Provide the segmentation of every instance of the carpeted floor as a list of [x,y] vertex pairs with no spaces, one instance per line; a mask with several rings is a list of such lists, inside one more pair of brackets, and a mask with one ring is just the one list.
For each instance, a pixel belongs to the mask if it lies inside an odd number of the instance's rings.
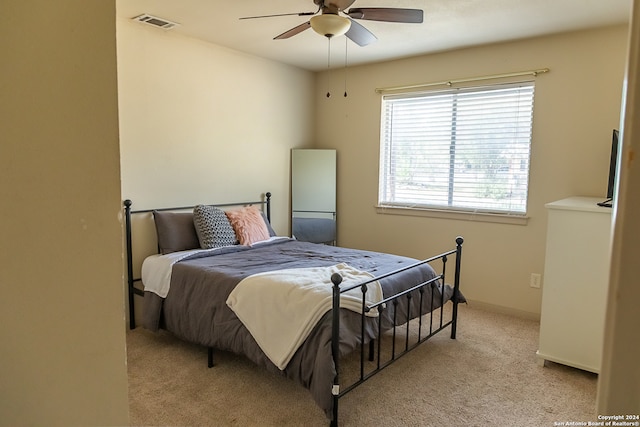
[[[418,426],[552,426],[556,423],[595,421],[597,375],[549,362],[543,369],[536,362],[539,323],[461,305],[457,339],[451,341],[448,330],[432,339],[340,400],[340,425]],[[307,390],[285,378],[269,373],[239,356],[221,352],[216,353],[216,366],[209,370],[206,365],[206,349],[185,343],[164,332],[156,334],[139,328],[127,334],[131,425],[151,426],[328,426],[328,420],[312,400]]]

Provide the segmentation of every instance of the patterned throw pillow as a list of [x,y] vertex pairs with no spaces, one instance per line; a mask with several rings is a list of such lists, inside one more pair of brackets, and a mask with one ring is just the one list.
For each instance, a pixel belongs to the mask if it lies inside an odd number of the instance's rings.
[[201,248],[207,249],[225,246],[234,245],[238,243],[235,232],[228,219],[224,211],[216,207],[203,205],[197,205],[193,211],[193,218],[194,224]]

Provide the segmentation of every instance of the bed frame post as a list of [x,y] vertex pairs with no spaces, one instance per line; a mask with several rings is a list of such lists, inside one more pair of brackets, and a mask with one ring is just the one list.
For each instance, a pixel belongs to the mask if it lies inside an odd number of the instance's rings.
[[453,304],[452,322],[451,329],[451,339],[455,339],[456,337],[457,322],[458,306],[459,295],[460,277],[461,261],[462,251],[462,245],[464,240],[460,235],[456,239],[456,264],[455,271],[454,288],[452,300]]
[[332,348],[332,355],[336,373],[334,379],[332,390],[333,402],[333,411],[331,423],[332,427],[338,427],[338,405],[340,393],[339,372],[339,363],[340,323],[340,288],[339,286],[342,281],[342,275],[335,273],[330,277],[333,284],[332,309],[332,338],[331,342]]
[[208,368],[212,368],[214,365],[214,348],[212,347],[208,347]]
[[135,322],[134,299],[134,282],[133,271],[132,248],[131,225],[131,209],[132,201],[128,199],[124,201],[125,213],[125,224],[126,240],[127,262],[128,284],[129,317],[130,323],[130,329],[132,330],[136,328]]
[[266,215],[268,220],[271,221],[271,196],[272,196],[271,192],[266,192],[265,194],[266,202],[265,200],[266,206]]

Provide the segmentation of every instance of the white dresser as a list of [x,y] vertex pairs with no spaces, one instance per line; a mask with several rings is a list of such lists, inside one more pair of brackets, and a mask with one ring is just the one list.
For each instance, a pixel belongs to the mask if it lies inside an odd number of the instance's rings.
[[547,204],[548,222],[544,279],[543,284],[539,348],[537,354],[541,366],[547,360],[597,373],[600,372],[608,282],[611,232],[611,208],[596,206],[602,199],[586,197],[572,197]]

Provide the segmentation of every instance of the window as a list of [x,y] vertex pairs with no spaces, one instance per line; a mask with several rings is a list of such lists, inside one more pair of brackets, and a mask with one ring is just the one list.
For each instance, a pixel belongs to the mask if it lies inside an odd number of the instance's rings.
[[526,215],[534,92],[534,82],[521,83],[408,94],[384,95],[382,101],[381,147],[379,186],[379,206],[411,207],[521,215]]

